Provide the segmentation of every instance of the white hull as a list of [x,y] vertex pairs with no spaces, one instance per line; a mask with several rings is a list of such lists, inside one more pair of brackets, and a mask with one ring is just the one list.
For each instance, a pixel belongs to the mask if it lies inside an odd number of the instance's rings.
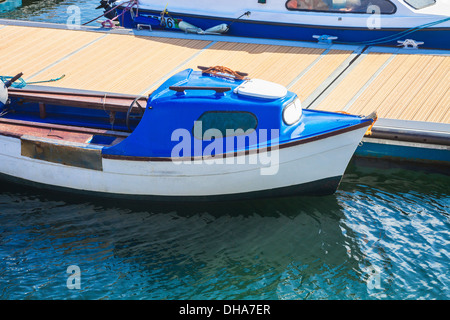
[[146,161],[111,159],[101,158],[102,170],[94,170],[35,159],[23,155],[21,138],[16,137],[0,136],[0,173],[8,177],[49,187],[104,194],[116,196],[161,197],[203,197],[235,195],[292,187],[329,179],[340,180],[358,144],[361,140],[367,128],[363,127],[334,136],[283,148],[260,154],[256,164],[250,162],[251,155],[242,155],[224,160],[224,164],[208,164],[202,159],[179,164],[169,161]]

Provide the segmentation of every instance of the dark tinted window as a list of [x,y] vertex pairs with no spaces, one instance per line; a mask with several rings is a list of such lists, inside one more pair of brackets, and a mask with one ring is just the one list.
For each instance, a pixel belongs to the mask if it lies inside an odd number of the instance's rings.
[[[229,136],[233,136],[251,133],[257,128],[257,119],[254,114],[247,112],[232,112],[215,111],[213,112],[206,112],[200,116],[200,118],[194,123],[193,133],[196,138],[203,139],[205,132],[210,129],[218,130],[217,133],[224,137]],[[213,131],[209,131],[209,133],[213,133]]]

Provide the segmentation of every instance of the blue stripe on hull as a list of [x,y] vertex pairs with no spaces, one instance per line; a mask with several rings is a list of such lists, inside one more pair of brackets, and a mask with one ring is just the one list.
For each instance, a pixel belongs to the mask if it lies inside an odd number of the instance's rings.
[[[259,22],[238,20],[232,23],[227,35],[238,36],[287,40],[310,41],[316,42],[317,40],[312,37],[315,35],[328,35],[337,36],[338,38],[334,43],[357,45],[369,45],[398,46],[397,40],[413,39],[416,41],[422,41],[425,43],[420,47],[435,49],[450,49],[450,28],[445,28],[423,29],[404,35],[398,34],[409,29],[370,29],[366,27],[354,28],[318,27],[317,26]],[[231,24],[231,20],[213,18],[202,16],[187,16],[171,14],[171,17],[184,20],[189,23],[204,30],[218,25],[222,23]],[[126,12],[120,20],[124,27],[129,28],[136,28],[136,21],[141,24],[150,24],[155,29],[155,20],[147,17],[150,14],[159,16],[159,12],[144,11],[140,9],[140,15],[135,22],[131,17],[129,12]],[[378,39],[386,38],[388,36],[390,41],[376,43]],[[120,9],[117,13],[121,13]]]

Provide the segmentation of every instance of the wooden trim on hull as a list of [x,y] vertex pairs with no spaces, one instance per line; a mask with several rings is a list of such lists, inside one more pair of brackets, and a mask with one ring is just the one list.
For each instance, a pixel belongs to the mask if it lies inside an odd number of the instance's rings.
[[101,149],[95,149],[85,148],[72,144],[59,144],[38,139],[31,137],[23,137],[21,139],[21,155],[29,158],[34,159],[71,166],[100,171],[103,170],[102,166]]
[[88,191],[50,185],[35,182],[0,173],[0,180],[8,181],[15,184],[28,186],[28,187],[68,194],[75,194],[92,198],[102,198],[124,200],[130,200],[156,202],[205,202],[236,201],[263,198],[277,198],[297,196],[322,196],[331,195],[335,193],[340,183],[342,176],[331,177],[298,185],[289,186],[272,189],[233,194],[219,195],[189,196],[174,196],[118,194]]
[[[138,99],[145,107],[149,98],[145,96],[134,96],[111,93],[78,92],[67,90],[57,90],[29,89],[27,88],[23,89],[11,88],[8,95],[12,98],[16,98],[26,102],[33,102],[45,104],[61,105],[65,106],[83,108],[105,110],[119,112],[126,112],[134,100]],[[139,111],[138,106],[133,106],[131,111],[134,113]]]
[[[90,128],[86,127],[82,127],[67,125],[63,125],[48,123],[35,122],[31,121],[19,120],[4,118],[0,118],[0,124],[12,125],[43,129],[54,130],[61,130],[61,131],[78,133],[109,136],[120,138],[124,138],[129,137],[130,133],[120,131],[116,131],[99,129]],[[20,138],[24,134],[15,134],[7,132],[8,131],[0,130],[0,135],[12,136]],[[26,128],[24,131],[26,132]]]

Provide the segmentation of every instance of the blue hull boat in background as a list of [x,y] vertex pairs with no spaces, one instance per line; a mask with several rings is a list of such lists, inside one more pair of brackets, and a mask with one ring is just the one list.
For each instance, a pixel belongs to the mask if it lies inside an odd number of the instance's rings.
[[246,37],[309,41],[319,41],[356,45],[373,45],[396,46],[405,43],[436,49],[450,49],[450,6],[443,0],[288,0],[269,1],[261,0],[232,0],[212,3],[205,0],[190,1],[174,0],[169,2],[160,0],[140,0],[124,1],[102,0],[99,8],[104,8],[107,19],[116,21],[126,28],[144,28],[167,29],[200,34],[223,34]]

